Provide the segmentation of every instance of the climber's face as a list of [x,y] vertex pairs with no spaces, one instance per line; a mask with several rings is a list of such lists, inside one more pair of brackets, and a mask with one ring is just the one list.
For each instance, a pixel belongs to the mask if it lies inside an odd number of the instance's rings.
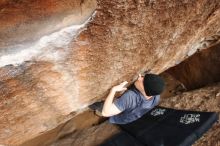
[[144,76],[140,74],[139,73],[138,78],[135,82],[134,84],[137,89],[145,96],[147,96],[144,90],[144,83],[143,85],[144,80]]

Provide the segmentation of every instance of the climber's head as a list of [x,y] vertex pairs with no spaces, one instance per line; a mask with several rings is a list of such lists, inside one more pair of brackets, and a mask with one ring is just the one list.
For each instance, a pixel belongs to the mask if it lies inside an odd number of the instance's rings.
[[139,74],[138,79],[134,82],[135,86],[143,95],[148,96],[152,96],[161,94],[164,89],[165,85],[164,81],[159,75],[153,74],[147,74],[143,75]]

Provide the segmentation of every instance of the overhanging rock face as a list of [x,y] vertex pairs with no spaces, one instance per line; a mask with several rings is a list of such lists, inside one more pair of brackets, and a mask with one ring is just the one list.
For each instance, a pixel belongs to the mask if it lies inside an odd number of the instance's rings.
[[[72,3],[65,1],[58,3],[56,9],[50,5],[44,5],[52,1],[42,1],[38,0],[34,2],[26,2],[30,9],[37,5],[40,10],[49,10],[51,17],[57,25],[46,25],[50,19],[44,23],[39,23],[37,17],[28,17],[29,22],[34,23],[25,23],[18,18],[10,17],[9,21],[5,21],[8,13],[12,14],[13,11],[4,11],[10,8],[15,4],[5,0],[5,5],[1,4],[1,10],[0,14],[5,18],[4,21],[8,25],[1,23],[5,29],[0,29],[1,45],[1,59],[6,63],[1,66],[0,73],[1,77],[0,82],[1,91],[0,96],[0,144],[13,145],[18,145],[44,132],[52,129],[75,115],[73,112],[77,113],[82,109],[92,102],[105,96],[110,88],[114,85],[124,80],[131,81],[138,72],[148,70],[154,73],[159,73],[180,62],[194,53],[198,49],[204,49],[213,43],[208,42],[206,37],[212,36],[219,33],[220,23],[220,1],[216,0],[180,1],[138,1],[130,0],[122,1],[114,0],[110,1],[106,0],[101,0],[94,2],[93,7],[88,10],[80,9],[84,15],[77,17],[81,20],[84,20],[93,14],[93,16],[87,24],[80,29],[76,35],[70,35],[74,32],[69,32],[63,31],[68,37],[69,42],[61,45],[53,45],[65,37],[58,37],[54,40],[52,39],[36,50],[41,52],[30,51],[35,49],[33,44],[28,46],[24,45],[29,41],[43,35],[48,34],[49,38],[54,37],[50,33],[60,28],[75,24],[78,21],[70,21],[72,17],[67,17],[75,12],[63,13]],[[27,16],[47,16],[47,11],[43,14],[33,10]],[[85,7],[88,1],[78,1],[77,5],[73,5],[72,9],[79,9],[82,3]],[[67,15],[65,25],[59,25],[59,21]],[[25,31],[30,27],[35,26],[35,21],[38,26],[36,30],[30,31]],[[19,9],[15,9],[19,12],[27,10],[26,4]],[[26,46],[25,47],[7,48],[11,45]],[[53,10],[59,10],[62,14],[58,16]],[[15,61],[23,56],[23,60]],[[23,27],[14,27],[16,19],[16,25]],[[89,12],[84,14],[85,10]],[[38,31],[43,32],[37,34]]]

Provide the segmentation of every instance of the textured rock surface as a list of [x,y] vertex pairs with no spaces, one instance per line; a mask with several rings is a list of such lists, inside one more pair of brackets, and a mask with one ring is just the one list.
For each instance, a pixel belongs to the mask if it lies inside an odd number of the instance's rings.
[[[190,110],[203,111],[220,112],[220,85],[219,83],[208,87],[203,88],[196,90],[182,93],[182,94],[164,99],[160,104],[162,106],[169,107],[177,109],[183,109]],[[110,137],[117,133],[119,130],[116,126],[112,125],[107,122],[100,124],[87,129],[73,133],[65,137],[60,139],[51,145],[52,146],[76,146],[80,145],[87,146],[94,146],[98,145],[106,140]],[[216,123],[204,136],[197,141],[196,142],[193,146],[218,146],[220,143],[220,136],[219,138],[220,130],[220,123]]]
[[[82,32],[75,45],[74,53],[69,60],[75,69],[79,66],[79,62],[82,63],[77,70],[81,85],[79,86],[80,94],[79,98],[81,102],[86,102],[91,99],[86,97],[85,95],[89,95],[93,97],[101,97],[103,92],[109,89],[109,85],[113,85],[125,79],[130,81],[138,71],[149,70],[155,73],[159,73],[172,66],[180,62],[189,56],[204,44],[203,39],[206,37],[216,34],[219,30],[219,23],[218,19],[220,18],[219,1],[201,1],[170,1],[165,2],[155,1],[154,3],[143,1],[99,1],[97,12],[93,22],[88,25],[87,31]],[[83,46],[79,45],[80,41],[89,42],[89,44]],[[98,85],[100,90],[91,90],[91,87],[94,87]]]
[[75,24],[80,24],[86,20],[91,14],[94,10],[96,6],[96,1],[94,0],[51,0],[1,0],[0,3],[0,46],[0,51],[12,45],[26,41],[34,40],[44,35],[60,29],[67,26]]
[[[0,69],[0,85],[1,89],[0,100],[0,144],[6,144],[15,145],[20,144],[58,126],[71,118],[82,109],[94,101],[104,97],[108,93],[108,89],[112,86],[124,80],[132,81],[138,72],[148,70],[155,73],[159,73],[180,62],[200,49],[208,48],[209,43],[205,43],[205,38],[218,33],[220,26],[220,17],[219,0],[208,0],[162,1],[127,0],[123,1],[114,0],[110,1],[106,0],[98,0],[97,5],[96,12],[94,17],[82,32],[77,37],[70,35],[72,41],[68,45],[55,47],[55,49],[50,49],[55,42],[51,41],[49,46],[43,48],[41,54],[31,58],[27,58],[22,64],[15,66],[12,65],[4,66]],[[19,58],[15,55],[21,50],[17,49],[9,49],[4,47],[11,43],[21,44],[25,41],[56,30],[60,20],[65,18],[64,14],[77,14],[69,9],[72,3],[57,2],[57,7],[53,7],[54,1],[48,1],[49,5],[37,5],[44,2],[38,1],[6,1],[1,2],[1,15],[4,19],[4,23],[0,23],[4,28],[0,29],[1,43],[1,59],[4,60],[4,52],[14,54],[10,61]],[[38,16],[46,16],[51,15],[51,19],[44,20],[46,24],[56,18],[56,25],[45,27],[44,23],[38,22]],[[38,8],[44,10],[48,6],[48,11],[37,12]],[[87,13],[78,19],[85,20],[85,16],[92,13]],[[68,13],[62,13],[60,17],[56,16],[65,9]],[[18,12],[18,17],[14,17],[14,11]],[[27,8],[32,10],[26,15]],[[30,7],[24,6],[30,2]],[[35,25],[40,26],[33,30]],[[34,31],[25,31],[29,28]],[[22,50],[24,54],[28,49]],[[39,31],[43,33],[34,34]],[[74,24],[74,21],[67,24]],[[60,25],[60,28],[67,25]],[[84,1],[78,1],[78,4]],[[49,29],[47,31],[41,28]],[[14,26],[22,26],[17,28]]]

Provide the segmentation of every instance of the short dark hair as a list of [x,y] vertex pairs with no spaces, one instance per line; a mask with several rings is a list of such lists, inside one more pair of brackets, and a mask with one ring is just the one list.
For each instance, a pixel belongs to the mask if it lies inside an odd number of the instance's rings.
[[158,75],[154,74],[146,74],[144,77],[144,82],[143,80],[144,88],[145,92],[147,96],[153,96],[161,94],[164,89],[165,85],[163,78]]

